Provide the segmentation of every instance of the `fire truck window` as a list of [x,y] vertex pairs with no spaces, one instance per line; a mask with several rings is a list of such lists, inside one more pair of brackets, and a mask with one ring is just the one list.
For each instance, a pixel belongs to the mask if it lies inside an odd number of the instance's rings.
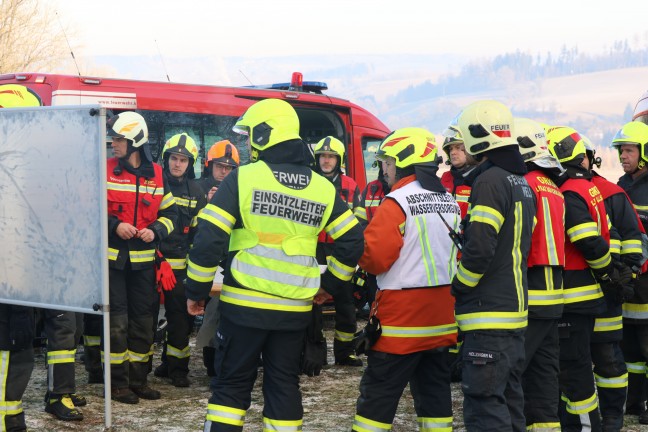
[[329,136],[336,137],[345,143],[346,129],[342,120],[336,112],[331,110],[295,107],[300,120],[300,135],[305,142],[313,146],[324,137]]
[[365,166],[366,178],[367,183],[376,180],[378,177],[379,168],[375,158],[375,154],[381,142],[381,139],[368,137],[363,137],[362,141],[362,145],[364,162]]

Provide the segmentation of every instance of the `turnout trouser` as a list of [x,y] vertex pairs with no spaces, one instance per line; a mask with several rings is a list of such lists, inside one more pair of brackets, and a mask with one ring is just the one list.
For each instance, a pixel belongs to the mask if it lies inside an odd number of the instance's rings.
[[646,410],[646,402],[648,382],[646,378],[648,371],[646,367],[648,360],[648,322],[644,323],[628,322],[624,320],[623,327],[623,338],[621,342],[621,346],[629,377],[626,407],[626,412],[638,414]]
[[343,288],[336,293],[333,299],[335,308],[335,316],[334,353],[336,359],[343,359],[355,353],[353,343],[353,338],[356,331],[356,311],[352,296],[352,286],[348,283],[344,283]]
[[524,399],[521,381],[522,369],[524,365],[524,331],[481,331],[466,331],[460,353],[463,362],[462,381],[462,389],[464,396],[464,423],[467,431],[492,432],[522,432],[526,430],[524,414]]
[[619,343],[616,341],[611,342],[591,343],[591,353],[594,366],[594,374],[597,390],[600,410],[603,426],[611,430],[620,430],[623,426],[623,419],[628,383],[628,373]]
[[594,432],[602,431],[601,421],[598,409],[598,399],[595,391],[590,344],[594,326],[594,317],[589,315],[582,315],[565,313],[559,321],[560,351],[560,369],[559,380],[561,393],[560,397],[559,412],[563,432],[590,430]]
[[208,402],[208,410],[204,430],[215,432],[242,432],[246,411],[251,403],[251,394],[257,375],[259,357],[263,357],[263,387],[264,405],[263,414],[264,430],[283,431],[292,431],[301,430],[302,424],[303,410],[299,386],[300,360],[305,330],[292,331],[268,330],[241,326],[222,315],[217,335],[218,343],[214,367],[216,376],[212,378],[211,385],[212,394]]
[[527,329],[525,333],[525,360],[522,378],[522,384],[524,392],[524,412],[526,420],[527,430],[539,432],[560,431],[560,421],[558,416],[559,372],[559,352],[558,319],[529,319]]
[[187,376],[189,369],[190,352],[189,345],[189,338],[193,324],[193,317],[187,311],[187,302],[183,281],[186,277],[186,271],[182,270],[174,271],[176,278],[176,284],[172,291],[164,292],[165,315],[167,322],[165,342],[163,348],[162,361],[167,363],[169,377],[180,376]]
[[450,383],[450,371],[447,348],[442,349],[418,352],[404,355],[391,354],[374,351],[369,352],[365,371],[360,383],[360,395],[357,401],[356,413],[352,430],[357,431],[390,431],[403,391],[408,383],[413,397],[419,428],[423,431],[452,431],[452,405]]
[[75,357],[77,344],[76,335],[77,321],[75,312],[47,309],[43,309],[43,313],[45,334],[47,338],[47,361],[48,371],[47,378],[48,386],[47,391],[51,394],[59,395],[66,394],[75,393]]
[[111,307],[110,316],[110,336],[111,380],[113,388],[138,387],[146,384],[154,335],[154,320],[153,313],[155,302],[159,301],[155,280],[155,271],[152,264],[150,268],[139,270],[133,270],[128,267],[123,270],[109,269],[110,303]]

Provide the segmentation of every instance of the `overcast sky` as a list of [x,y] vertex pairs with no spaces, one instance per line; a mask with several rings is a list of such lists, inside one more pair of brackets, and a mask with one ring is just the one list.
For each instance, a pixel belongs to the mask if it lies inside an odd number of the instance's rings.
[[648,43],[648,30],[646,26],[646,5],[638,1],[615,0],[601,3],[577,0],[514,1],[452,0],[326,0],[320,1],[258,0],[113,0],[100,2],[84,0],[44,0],[56,5],[60,20],[76,28],[78,38],[72,43],[83,47],[77,55],[142,54],[157,55],[156,41],[164,57],[189,56],[239,56],[260,57],[323,53],[343,54],[418,53],[453,53],[487,57],[500,53],[518,50],[533,53],[558,52],[563,45],[576,46],[582,51],[602,51],[616,40],[624,40],[644,46]]

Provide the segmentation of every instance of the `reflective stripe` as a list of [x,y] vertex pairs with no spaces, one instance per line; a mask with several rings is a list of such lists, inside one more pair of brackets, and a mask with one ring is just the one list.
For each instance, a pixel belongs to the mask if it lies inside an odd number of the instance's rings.
[[543,205],[543,216],[545,236],[545,242],[547,250],[548,264],[556,266],[560,265],[556,243],[554,238],[552,234],[553,232],[553,221],[551,216],[550,207],[549,201],[547,197],[542,197]]
[[586,261],[591,268],[595,269],[599,269],[607,267],[611,262],[611,256],[609,250],[604,256],[598,259],[592,260],[586,260]]
[[628,372],[620,376],[614,377],[603,377],[595,373],[594,375],[597,387],[604,388],[624,388],[628,387]]
[[302,431],[302,420],[275,420],[264,417],[263,420],[263,426],[264,424],[263,432],[267,432],[278,431],[284,432]]
[[600,332],[620,330],[623,328],[622,321],[622,316],[614,316],[616,317],[604,318],[595,318],[594,332]]
[[128,356],[130,361],[133,362],[148,362],[148,361],[150,357],[150,351],[146,353],[139,353],[129,350],[128,351]]
[[246,411],[245,410],[224,406],[225,405],[208,404],[206,418],[207,421],[227,424],[235,426],[244,426],[245,415]]
[[457,323],[450,323],[452,324],[447,324],[435,326],[413,327],[388,326],[386,325],[382,326],[382,332],[380,336],[405,338],[422,337],[430,337],[441,336],[456,333],[457,331]]
[[495,230],[498,234],[504,222],[504,218],[499,211],[493,208],[487,206],[481,205],[477,205],[471,209],[470,222],[478,222],[485,223],[492,226]]
[[173,270],[181,270],[186,268],[187,266],[187,259],[185,258],[165,258],[166,260],[170,265]]
[[490,312],[472,313],[456,315],[456,319],[460,329],[463,331],[482,329],[518,329],[527,327],[527,319],[528,315],[526,310],[519,312]]
[[175,197],[175,201],[176,205],[189,208],[195,208],[197,205],[197,200],[193,199],[187,199],[179,197]]
[[342,236],[343,235],[356,225],[359,224],[357,220],[353,215],[349,209],[340,216],[328,225],[325,229],[326,233],[334,240]]
[[116,261],[118,257],[119,251],[118,249],[110,248],[108,248],[108,259],[111,261]]
[[404,223],[399,224],[399,226],[398,226],[400,234],[403,236],[405,235],[405,228],[406,222],[402,222]]
[[451,417],[438,418],[426,417],[417,417],[419,432],[452,432],[452,424],[453,418]]
[[367,219],[368,221],[366,209],[362,207],[356,207],[353,213],[355,217],[366,221]]
[[648,304],[623,303],[622,307],[623,309],[623,317],[631,319],[643,319],[648,320]]
[[526,430],[529,432],[561,432],[561,426],[559,422],[548,422],[546,423],[534,423],[530,425],[527,425]]
[[[427,227],[424,217],[416,216],[415,215],[414,220],[417,229],[421,252],[422,252],[423,264],[426,272],[427,282],[428,286],[439,286],[439,279],[433,254],[431,249]],[[430,270],[432,270],[432,275],[430,271]]]
[[47,351],[47,364],[53,364],[74,363],[75,361],[76,349],[71,350]]
[[610,254],[620,254],[621,252],[621,241],[617,239],[610,239],[609,250]]
[[222,230],[227,234],[231,234],[232,228],[237,220],[227,212],[219,207],[212,204],[207,204],[207,206],[202,209],[198,216],[198,219],[202,219],[216,226]]
[[644,375],[646,372],[646,362],[642,362],[630,363],[626,362],[626,367],[628,371],[628,373],[639,374]]
[[175,198],[171,192],[170,192],[165,195],[164,196],[160,204],[159,209],[159,210],[163,210],[166,209],[175,204]]
[[83,335],[84,343],[85,346],[100,346],[100,340],[101,340],[100,336],[95,336]]
[[460,262],[458,267],[456,276],[460,282],[467,286],[471,287],[475,287],[483,276],[483,274],[474,273],[468,270],[464,267],[462,262]]
[[161,217],[157,219],[157,222],[161,223],[166,229],[167,230],[167,234],[171,234],[174,228],[173,224],[171,220],[165,217]]
[[641,254],[642,252],[642,244],[641,240],[624,240],[622,241],[621,242],[621,254],[627,254],[634,253]]
[[512,266],[518,302],[518,311],[522,311],[526,310],[525,299],[525,287],[523,283],[522,264],[523,259],[521,250],[522,228],[522,201],[515,202],[514,217],[514,233],[512,253]]
[[212,267],[206,267],[200,266],[196,264],[189,259],[187,259],[187,277],[197,282],[206,283],[211,283],[213,280],[219,265]]
[[129,253],[130,261],[133,263],[140,263],[145,262],[154,261],[155,252],[154,248],[149,250],[137,251],[130,250]]
[[[237,281],[241,282],[243,278],[237,276],[241,274],[250,281],[245,286],[257,286],[253,279],[261,279],[267,284],[289,285],[293,288],[309,290],[305,291],[302,298],[313,297],[320,286],[320,274],[314,257],[302,256],[289,256],[280,250],[275,249],[260,245],[245,250],[245,254],[240,252],[236,256],[231,262],[230,269]],[[269,259],[281,261],[283,265],[277,265],[272,268],[255,265],[260,261]],[[292,274],[286,272],[290,270],[303,274]],[[294,264],[293,269],[288,266]],[[346,279],[349,280],[353,273]],[[295,267],[302,267],[301,269]]]
[[528,290],[528,298],[529,306],[543,306],[563,304],[564,300],[563,295],[563,289],[548,291],[544,290]]
[[352,341],[354,337],[354,333],[343,332],[336,329],[335,331],[334,338],[342,342],[350,342]]
[[274,296],[256,291],[232,287],[227,285],[223,285],[220,301],[237,305],[262,309],[279,310],[294,312],[309,312],[312,308],[312,299],[304,300],[296,300]]
[[603,297],[603,293],[598,283],[590,285],[565,289],[563,290],[564,302],[565,304],[569,304],[574,303],[597,299]]
[[352,277],[355,272],[355,267],[351,267],[344,264],[331,255],[327,260],[328,262],[327,267],[329,271],[339,279],[343,281],[349,281]]
[[190,347],[188,346],[182,349],[177,348],[167,343],[167,356],[169,356],[181,359],[188,358],[190,357]]
[[596,222],[584,222],[586,223],[579,224],[572,227],[567,230],[567,234],[571,242],[574,243],[585,238],[590,237],[599,236],[600,234]]
[[[121,364],[128,361],[129,359],[128,351],[123,351],[125,352],[117,353],[110,353],[110,363],[113,364]],[[105,352],[101,351],[101,361],[104,362],[104,353]]]
[[566,409],[568,413],[577,415],[581,414],[585,414],[595,410],[598,406],[598,401],[596,393],[584,400],[578,401],[571,401],[562,393],[561,398],[566,404]]
[[352,429],[354,431],[369,432],[373,432],[390,431],[392,427],[392,423],[384,423],[368,419],[357,414],[354,416],[354,421]]
[[19,414],[23,412],[22,401],[0,401],[0,427],[3,427],[0,430],[5,431],[4,427],[5,425],[4,420],[2,417],[6,416],[10,416]]

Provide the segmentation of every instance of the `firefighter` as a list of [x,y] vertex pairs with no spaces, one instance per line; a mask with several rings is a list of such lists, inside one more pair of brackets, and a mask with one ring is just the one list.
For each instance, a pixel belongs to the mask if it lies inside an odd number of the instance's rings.
[[470,195],[470,187],[465,184],[465,176],[469,172],[471,167],[468,163],[462,136],[455,122],[452,122],[443,133],[444,137],[442,148],[445,152],[448,158],[446,163],[451,165],[450,170],[443,173],[441,177],[441,181],[447,191],[453,195],[461,207],[462,213],[462,219],[466,217],[468,208],[468,199]]
[[160,398],[160,393],[147,385],[147,377],[154,335],[154,305],[159,299],[157,291],[155,264],[156,245],[172,233],[177,221],[177,210],[174,198],[160,166],[153,162],[148,143],[148,130],[144,118],[136,112],[123,112],[110,118],[107,125],[107,134],[112,137],[112,148],[114,157],[107,161],[108,189],[108,218],[110,325],[112,399],[126,404],[136,404],[141,399],[155,400]]
[[222,140],[217,142],[209,149],[205,162],[205,175],[201,183],[201,185],[207,197],[208,203],[220,184],[229,173],[240,165],[240,159],[238,149],[228,140]]
[[[639,415],[639,423],[648,424],[648,415],[645,404],[646,398],[646,364],[648,360],[648,287],[648,265],[644,262],[640,272],[635,282],[634,296],[623,304],[623,329],[622,349],[628,370],[629,376],[626,410],[627,414]],[[640,122],[628,122],[620,129],[612,140],[612,147],[616,148],[625,174],[619,179],[618,184],[629,196],[640,219],[642,236],[645,240],[645,233],[648,228],[648,169],[646,165],[648,161],[648,125]]]
[[559,163],[550,153],[547,146],[545,131],[539,123],[525,118],[514,118],[514,131],[520,148],[520,152],[529,172],[524,176],[535,196],[537,205],[536,223],[531,240],[531,246],[527,260],[528,300],[528,324],[525,335],[525,360],[523,369],[522,382],[524,393],[524,411],[528,431],[560,431],[560,421],[558,417],[559,371],[559,349],[558,322],[563,310],[563,299],[562,280],[565,261],[565,230],[564,226],[565,214],[565,204],[563,195],[548,175],[560,175],[563,171]]
[[[34,364],[34,352],[32,346],[35,325],[34,320],[34,309],[30,307],[7,304],[0,304],[0,383],[0,430],[10,432],[27,431],[22,403],[22,398],[30,379]],[[40,97],[30,89],[21,85],[5,84],[0,86],[0,108],[23,107],[34,107],[42,105]]]
[[[331,136],[326,136],[315,145],[314,150],[316,161],[316,171],[331,182],[340,196],[347,204],[349,209],[353,212],[360,206],[360,191],[355,181],[350,177],[342,173],[345,149],[344,144],[339,140]],[[356,330],[356,313],[352,295],[353,291],[352,283],[348,283],[333,300],[335,307],[335,324],[334,349],[335,365],[362,367],[362,360],[355,356],[352,340]],[[319,237],[317,253],[317,260],[320,265],[326,265],[334,246],[332,237],[325,232],[321,232]]]
[[353,427],[355,431],[390,430],[403,391],[409,382],[420,430],[450,430],[452,426],[452,404],[448,356],[448,348],[456,344],[457,327],[454,317],[454,300],[450,292],[450,283],[456,271],[456,246],[448,235],[448,230],[440,218],[457,230],[461,220],[459,206],[451,194],[447,192],[437,176],[437,146],[433,134],[422,128],[404,128],[395,131],[384,139],[377,152],[377,157],[381,159],[391,190],[365,230],[365,249],[359,265],[369,272],[377,275],[378,290],[371,312],[370,320],[379,320],[382,331],[368,353],[368,364],[362,376]]
[[[330,182],[312,171],[313,157],[310,148],[299,137],[299,120],[292,105],[278,99],[266,99],[253,104],[235,124],[235,131],[248,135],[254,163],[243,166],[229,175],[198,218],[198,229],[188,260],[187,306],[190,314],[201,314],[223,251],[229,250],[220,302],[221,321],[217,333],[218,349],[204,431],[239,431],[243,429],[245,413],[251,403],[251,393],[257,374],[258,358],[263,355],[264,430],[298,430],[302,428],[303,411],[299,386],[300,360],[305,329],[310,319],[314,298],[319,303],[335,295],[352,276],[362,251],[362,230],[346,203],[341,199]],[[321,277],[315,254],[318,234],[323,228],[336,242],[326,271]]]
[[[240,158],[238,150],[235,145],[228,140],[221,140],[212,145],[208,152],[205,162],[205,175],[200,184],[207,197],[207,202],[209,202],[225,177],[240,165]],[[203,362],[207,370],[208,377],[214,376],[214,364],[216,345],[216,341],[211,336],[211,330],[217,330],[219,319],[218,305],[219,301],[218,295],[209,299],[205,312],[197,344],[202,346],[203,356]],[[208,343],[204,341],[206,334],[210,334]],[[222,282],[222,278],[220,274],[216,278]]]
[[[591,349],[603,431],[618,432],[623,426],[623,419],[628,383],[628,372],[622,352],[621,345],[623,334],[622,303],[632,298],[634,292],[631,284],[617,286],[613,291],[605,290],[606,311],[595,319],[594,330],[591,343]],[[640,223],[632,204],[623,189],[601,176],[593,170],[593,166],[600,167],[601,158],[596,156],[596,150],[587,137],[581,135],[584,142],[593,182],[601,193],[612,228],[610,232],[610,252],[617,268],[622,269],[627,274],[632,274],[632,268],[639,269],[642,261]]]
[[566,208],[565,222],[566,238],[565,250],[566,260],[563,281],[564,309],[559,324],[560,352],[560,420],[563,431],[579,431],[585,429],[600,431],[602,427],[598,407],[598,399],[595,391],[590,347],[595,319],[607,309],[602,289],[612,289],[622,283],[624,278],[614,266],[609,249],[609,239],[608,218],[600,191],[592,181],[584,142],[578,132],[568,127],[549,128],[547,135],[550,151],[559,161],[565,170],[565,174],[554,180],[564,195]]
[[163,347],[162,362],[153,373],[159,377],[169,377],[175,387],[188,387],[190,383],[188,378],[190,354],[189,338],[194,318],[186,311],[186,300],[183,280],[186,280],[186,259],[197,222],[197,214],[207,204],[203,190],[194,180],[194,166],[198,153],[198,149],[193,139],[184,132],[173,136],[167,141],[163,149],[163,174],[175,199],[178,210],[178,221],[171,235],[161,242],[160,251],[173,270],[177,282],[171,291],[163,292],[164,297],[165,315],[167,322],[165,343]]
[[464,340],[461,349],[462,367],[462,388],[464,396],[464,422],[468,431],[524,431],[523,396],[520,380],[524,361],[524,331],[527,325],[527,259],[536,209],[534,195],[523,176],[527,171],[516,141],[512,134],[513,118],[509,109],[498,101],[483,100],[469,105],[459,115],[458,124],[468,154],[472,155],[478,165],[471,173],[468,185],[472,187],[469,202],[470,213],[464,230],[465,240],[457,273],[452,282],[452,292],[456,299],[455,315]]

